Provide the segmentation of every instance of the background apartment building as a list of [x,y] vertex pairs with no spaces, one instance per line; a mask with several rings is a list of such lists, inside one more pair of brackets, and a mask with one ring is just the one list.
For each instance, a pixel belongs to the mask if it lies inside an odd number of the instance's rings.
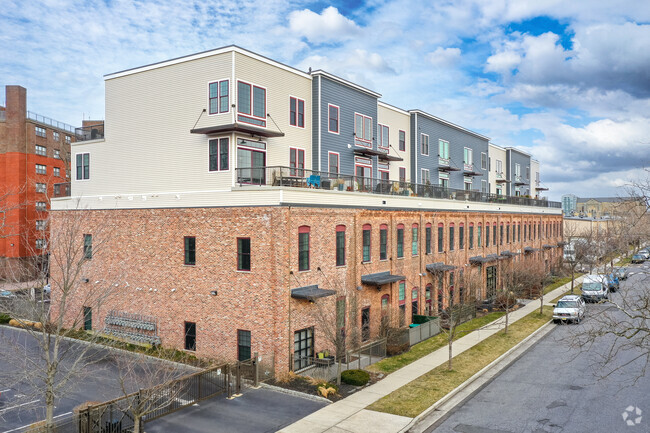
[[[103,242],[103,254],[85,262],[84,284],[102,284],[113,280],[111,303],[98,310],[81,302],[75,308],[92,310],[92,328],[103,329],[111,312],[155,315],[157,333],[163,344],[194,351],[199,355],[225,359],[245,358],[256,351],[278,371],[301,368],[316,351],[335,348],[325,328],[335,322],[340,336],[358,335],[358,343],[378,337],[385,316],[393,327],[408,326],[414,314],[439,314],[461,290],[455,283],[463,272],[479,274],[483,285],[474,295],[478,298],[492,297],[500,284],[501,267],[513,260],[536,260],[549,266],[562,255],[558,249],[562,236],[560,204],[543,200],[491,195],[482,181],[488,178],[490,139],[418,110],[407,111],[379,101],[380,94],[323,71],[303,72],[235,46],[106,75],[106,138],[73,143],[72,158],[83,163],[74,167],[70,198],[54,199],[54,230],[63,225],[67,216],[82,211],[86,217],[79,246],[91,250],[94,242]],[[92,231],[103,223],[111,225],[111,238],[101,239]],[[52,304],[56,309],[56,283],[53,287]],[[119,267],[119,277],[107,274]]]
[[20,86],[6,86],[6,105],[0,107],[0,197],[4,198],[0,206],[3,217],[0,223],[0,279],[12,279],[23,280],[33,278],[39,269],[44,269],[46,262],[46,248],[48,240],[48,216],[51,195],[60,193],[55,185],[66,181],[68,174],[70,144],[75,141],[75,129],[71,126],[34,113],[27,110],[26,89]]

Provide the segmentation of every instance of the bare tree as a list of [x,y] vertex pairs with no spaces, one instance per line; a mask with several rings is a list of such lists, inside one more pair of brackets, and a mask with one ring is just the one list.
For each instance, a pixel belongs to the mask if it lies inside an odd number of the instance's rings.
[[537,266],[541,266],[543,271],[543,265],[538,264],[536,260],[527,258],[526,256],[520,256],[517,260],[511,259],[506,263],[502,264],[501,269],[502,290],[497,295],[495,303],[498,307],[504,310],[505,314],[504,316],[505,320],[504,333],[507,334],[509,325],[509,315],[517,303],[517,299],[531,289],[531,285],[538,281],[531,278],[531,270]]

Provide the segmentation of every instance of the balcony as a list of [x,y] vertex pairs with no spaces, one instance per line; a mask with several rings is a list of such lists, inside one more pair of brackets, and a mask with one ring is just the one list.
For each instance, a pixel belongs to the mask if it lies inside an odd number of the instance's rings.
[[74,134],[75,128],[72,126],[55,120],[45,116],[43,116],[33,112],[27,111],[25,116],[29,119],[45,125],[51,126],[57,129],[66,131]]
[[104,123],[98,123],[98,124],[75,128],[75,137],[77,142],[93,140],[100,139],[104,139]]
[[476,191],[470,191],[440,187],[429,184],[425,185],[415,183],[356,176],[280,166],[266,166],[250,168],[236,168],[236,181],[239,186],[266,186],[300,188],[385,195],[430,198],[477,202],[531,206],[550,208],[561,208],[561,203],[522,197],[504,196]]

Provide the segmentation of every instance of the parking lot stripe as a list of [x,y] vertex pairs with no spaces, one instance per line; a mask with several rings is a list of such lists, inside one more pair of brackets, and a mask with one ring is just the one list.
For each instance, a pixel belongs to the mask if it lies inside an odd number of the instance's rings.
[[30,402],[25,403],[10,407],[0,410],[0,413],[3,413],[9,410],[10,410],[27,405],[35,403],[41,401],[39,400],[35,400]]
[[0,393],[4,393],[12,391],[11,389],[7,389],[5,390],[1,390]]

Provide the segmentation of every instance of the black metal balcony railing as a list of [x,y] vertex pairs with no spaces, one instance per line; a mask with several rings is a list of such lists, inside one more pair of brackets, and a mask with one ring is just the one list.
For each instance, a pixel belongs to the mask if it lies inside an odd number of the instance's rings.
[[99,139],[104,138],[104,122],[99,124],[75,128],[75,136],[77,142],[81,141],[85,141]]
[[53,196],[54,198],[65,197],[70,197],[71,195],[71,191],[70,182],[65,182],[67,183],[60,183],[54,184],[53,189]]
[[236,168],[237,182],[240,186],[246,185],[267,186],[283,186],[327,190],[350,191],[377,194],[444,199],[478,202],[508,204],[543,207],[561,208],[561,203],[549,201],[545,199],[536,199],[523,197],[505,196],[487,193],[454,189],[429,184],[425,185],[416,183],[364,177],[304,169],[299,169],[281,166],[267,166],[251,168]]
[[73,133],[75,129],[74,127],[70,125],[50,118],[45,116],[43,116],[33,112],[27,111],[26,116],[27,118],[43,124],[51,126],[58,129],[67,131]]

